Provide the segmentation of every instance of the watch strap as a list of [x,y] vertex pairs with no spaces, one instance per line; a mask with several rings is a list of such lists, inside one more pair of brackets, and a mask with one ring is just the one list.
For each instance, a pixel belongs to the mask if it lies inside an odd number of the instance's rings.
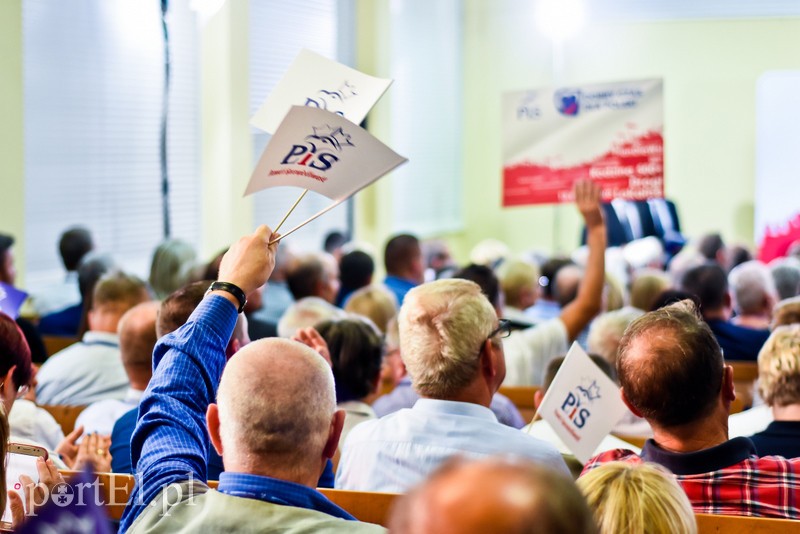
[[239,303],[238,313],[242,313],[247,302],[246,295],[243,290],[234,284],[222,281],[215,281],[208,287],[207,293],[214,291],[224,291],[229,293],[237,299]]

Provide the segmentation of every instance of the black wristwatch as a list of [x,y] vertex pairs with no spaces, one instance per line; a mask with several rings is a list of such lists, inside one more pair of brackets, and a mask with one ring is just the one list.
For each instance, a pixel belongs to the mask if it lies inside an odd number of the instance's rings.
[[239,304],[238,313],[242,313],[247,302],[246,295],[243,290],[234,284],[228,282],[218,281],[214,281],[209,287],[206,293],[206,295],[211,292],[217,290],[227,292],[231,294],[238,300]]

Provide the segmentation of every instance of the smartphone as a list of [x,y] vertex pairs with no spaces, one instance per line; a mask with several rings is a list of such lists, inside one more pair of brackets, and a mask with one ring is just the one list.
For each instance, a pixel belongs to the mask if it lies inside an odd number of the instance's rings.
[[[18,492],[23,498],[23,503],[25,502],[22,486],[19,479],[21,475],[26,475],[38,483],[39,479],[38,470],[36,464],[37,458],[42,457],[47,459],[47,450],[39,446],[22,444],[10,443],[8,449],[6,468],[6,483],[8,491],[13,490]],[[7,498],[6,508],[0,520],[0,527],[4,530],[10,530],[12,526],[12,519],[10,507],[10,500]]]

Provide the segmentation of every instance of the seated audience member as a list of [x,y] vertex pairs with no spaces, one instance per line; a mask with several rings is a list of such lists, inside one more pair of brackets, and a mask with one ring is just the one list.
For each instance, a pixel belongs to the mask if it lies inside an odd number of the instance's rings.
[[32,300],[34,309],[39,317],[43,317],[47,315],[81,303],[81,295],[78,282],[78,268],[83,258],[94,249],[93,239],[89,231],[82,227],[73,227],[68,229],[61,235],[58,246],[60,254],[66,273],[65,279],[56,284],[50,285],[34,293]]
[[669,472],[661,466],[651,463],[633,464],[622,462],[610,462],[591,471],[578,480],[577,484],[593,512],[600,534],[677,534],[697,534],[696,520],[687,496]]
[[[336,409],[333,377],[328,363],[313,350],[297,342],[274,338],[259,340],[248,345],[226,364],[225,350],[237,319],[237,309],[243,305],[235,295],[219,288],[206,296],[183,327],[159,340],[154,353],[154,374],[140,405],[140,415],[131,443],[131,455],[138,475],[133,493],[141,498],[129,501],[122,519],[120,532],[208,532],[233,531],[286,532],[381,532],[381,527],[357,523],[353,518],[314,489],[328,459],[334,455],[345,415]],[[268,244],[274,234],[263,225],[234,244],[221,263],[219,279],[234,285],[246,294],[265,283],[274,265],[275,244]],[[208,450],[212,444],[223,457],[226,471],[221,474],[217,491],[206,486]]]
[[[152,376],[152,361],[153,347],[157,340],[176,330],[185,324],[196,307],[200,304],[210,284],[210,281],[197,281],[189,284],[171,294],[158,305],[158,312],[153,325],[153,336],[148,349],[147,342],[132,337],[126,342],[125,323],[121,328],[121,349],[125,360],[125,345],[138,345],[135,354],[142,358],[142,364],[146,359],[146,380],[144,365],[139,369],[140,377],[135,381],[131,376],[131,385],[141,391],[133,407],[127,407],[125,413],[120,415],[112,425],[110,451],[112,455],[112,471],[122,473],[132,473],[130,446],[132,436],[138,416],[138,403]],[[230,358],[241,348],[249,343],[247,323],[244,314],[240,314],[225,350],[226,357]],[[222,469],[222,460],[212,448],[209,452],[208,463],[208,472],[209,480],[217,480]]]
[[103,435],[110,435],[117,419],[127,412],[137,407],[152,374],[152,353],[157,340],[156,329],[156,321],[159,305],[155,300],[137,305],[124,314],[119,323],[119,347],[122,364],[128,379],[129,385],[124,399],[106,399],[95,402],[86,407],[77,418],[75,426],[83,426],[85,433],[97,433]]
[[771,326],[772,330],[780,326],[800,323],[800,297],[795,297],[793,298],[783,300],[778,303],[773,311],[773,320]]
[[728,255],[728,270],[730,271],[741,264],[754,260],[753,255],[749,248],[745,245],[737,244],[729,248]]
[[703,236],[698,240],[697,247],[698,252],[704,257],[707,262],[713,262],[726,270],[729,264],[728,253],[724,241],[719,233],[711,233]]
[[445,241],[438,239],[431,239],[422,243],[422,250],[425,261],[425,270],[424,281],[431,281],[442,278],[449,278],[456,269],[456,266],[451,254],[449,247]]
[[340,440],[342,444],[353,427],[360,423],[378,418],[371,406],[371,402],[375,399],[380,377],[383,352],[383,344],[382,337],[375,326],[360,318],[347,318],[339,320],[326,321],[314,327],[327,344],[332,365],[335,386],[337,407],[345,412],[345,420]]
[[51,356],[41,367],[37,375],[36,399],[41,404],[86,405],[104,399],[125,399],[129,384],[120,356],[118,326],[120,319],[129,309],[150,299],[145,286],[138,278],[117,272],[106,276],[99,281],[94,289],[92,307],[88,314],[88,330],[81,341]]
[[[537,438],[552,444],[561,454],[568,457],[573,454],[570,450],[557,435],[548,422],[538,418],[522,430]],[[564,361],[565,357],[559,357],[552,360],[548,363],[544,386],[534,393],[534,401],[537,411],[541,404],[548,389]],[[594,454],[613,449],[626,448],[639,452],[635,446],[612,435],[607,435],[598,446]],[[591,354],[591,359],[610,379],[615,380],[613,366],[602,356]]]
[[382,285],[371,285],[360,289],[352,293],[344,308],[346,312],[363,316],[369,318],[378,328],[382,333],[386,333],[389,322],[397,316],[397,303],[394,295]]
[[527,262],[518,260],[504,261],[498,268],[497,275],[504,298],[504,318],[518,324],[518,328],[525,328],[533,324],[524,311],[534,305],[536,301],[539,275],[538,270],[535,266]]
[[733,296],[733,307],[736,314],[731,320],[732,324],[757,330],[769,330],[773,306],[779,300],[770,271],[765,265],[758,261],[750,261],[733,268],[728,276]]
[[477,243],[470,252],[469,257],[470,263],[478,265],[485,266],[493,270],[496,268],[510,256],[511,252],[507,244],[495,238],[488,238]]
[[318,297],[305,297],[295,302],[289,307],[281,318],[277,326],[278,336],[284,338],[291,338],[298,330],[314,326],[320,322],[331,319],[341,318],[345,316],[344,312],[327,301]]
[[331,231],[326,236],[323,243],[323,248],[324,252],[331,255],[339,263],[344,253],[344,246],[349,242],[349,238],[344,233],[337,231]]
[[726,360],[746,360],[755,361],[760,350],[769,335],[769,331],[765,329],[755,329],[739,326],[730,322],[731,312],[731,297],[728,291],[728,282],[724,269],[715,263],[708,263],[703,265],[689,269],[685,274],[681,283],[681,289],[696,296],[699,300],[701,313],[706,322],[715,336],[722,350]]
[[671,282],[668,275],[661,271],[653,270],[642,270],[634,276],[630,291],[630,305],[634,308],[644,311],[649,311],[660,294],[664,291],[670,288]]
[[597,532],[591,512],[573,482],[561,473],[519,459],[495,457],[476,461],[456,459],[447,462],[429,478],[397,501],[390,514],[390,532],[400,534],[474,534],[497,533],[520,534],[534,532],[540,534],[593,534]]
[[411,409],[404,409],[377,420],[364,422],[353,429],[344,444],[336,478],[336,487],[364,491],[402,492],[422,480],[444,461],[455,455],[480,458],[506,452],[519,455],[567,472],[563,458],[552,446],[498,422],[489,406],[505,375],[503,345],[499,338],[507,331],[505,323],[498,323],[497,314],[476,283],[465,280],[439,280],[411,289],[399,313],[401,355],[411,377],[414,389],[422,396]]
[[193,279],[198,268],[196,252],[193,246],[187,242],[179,239],[167,239],[158,245],[154,252],[148,281],[156,299],[160,300],[182,287]]
[[339,269],[341,285],[334,304],[343,308],[349,298],[354,292],[371,284],[375,268],[373,258],[368,254],[360,250],[355,250],[343,255],[339,263]]
[[299,258],[287,276],[287,283],[295,301],[310,297],[320,298],[331,304],[335,302],[340,286],[338,265],[333,257],[327,254],[309,254]]
[[773,261],[768,265],[780,300],[788,299],[800,295],[800,260],[793,258],[783,258]]
[[763,431],[755,434],[751,437],[759,456],[775,455],[790,458],[800,458],[800,323],[788,326],[781,326],[775,329],[760,352],[758,360],[759,372],[759,391],[766,404],[771,408],[773,420]]
[[277,324],[280,319],[288,308],[295,301],[287,284],[287,275],[294,267],[296,257],[285,242],[281,241],[278,248],[275,267],[265,289],[265,297],[261,309],[253,312],[253,316],[262,321]]
[[650,309],[644,311],[653,311],[684,300],[691,300],[698,309],[700,306],[700,302],[696,295],[679,289],[668,289],[659,294],[658,296],[654,301]]
[[565,266],[574,264],[569,258],[551,258],[543,263],[541,267],[541,275],[538,280],[539,284],[539,293],[534,305],[524,311],[529,320],[535,324],[559,317],[561,310],[555,298],[555,281],[558,271]]
[[403,304],[406,293],[413,288],[424,282],[425,267],[423,261],[421,247],[419,241],[415,236],[407,234],[394,235],[387,243],[384,252],[384,266],[387,274],[383,284],[393,292],[399,305]]
[[684,301],[644,315],[629,326],[620,344],[617,366],[622,398],[633,412],[647,419],[654,431],[654,438],[646,442],[640,455],[626,450],[607,451],[588,462],[584,473],[604,463],[620,460],[636,463],[646,461],[661,464],[674,473],[686,492],[695,512],[785,518],[800,518],[800,501],[794,498],[800,491],[800,460],[789,460],[772,456],[759,458],[752,441],[746,438],[728,439],[728,419],[731,403],[735,398],[732,368],[725,364],[720,348],[707,324],[703,322],[691,301]]

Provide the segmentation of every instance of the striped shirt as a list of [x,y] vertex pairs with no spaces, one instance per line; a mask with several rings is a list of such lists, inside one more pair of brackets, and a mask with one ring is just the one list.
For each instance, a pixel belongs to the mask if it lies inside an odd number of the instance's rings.
[[776,456],[758,457],[753,443],[747,438],[739,437],[714,447],[690,453],[677,453],[664,450],[652,440],[647,440],[640,456],[629,450],[618,449],[604,452],[591,459],[584,468],[584,473],[607,462],[620,461],[639,463],[647,461],[659,464],[672,471],[688,496],[695,513],[792,519],[800,519],[800,459],[787,459]]

